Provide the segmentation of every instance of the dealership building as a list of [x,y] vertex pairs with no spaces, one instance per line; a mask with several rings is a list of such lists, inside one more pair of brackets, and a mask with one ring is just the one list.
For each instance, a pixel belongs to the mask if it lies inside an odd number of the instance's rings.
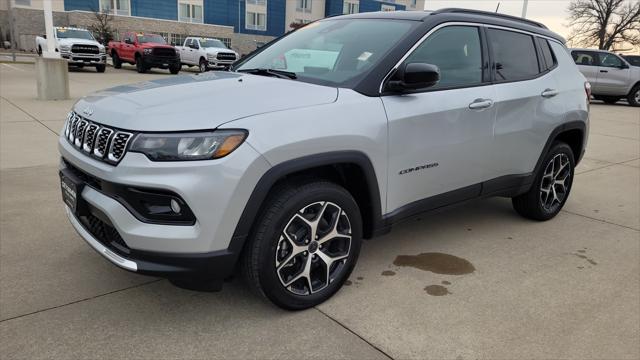
[[[54,24],[58,26],[68,26],[89,27],[95,20],[95,11],[106,11],[113,15],[111,24],[115,31],[115,36],[128,31],[160,33],[168,42],[178,44],[187,36],[215,37],[220,39],[230,47],[242,54],[246,54],[265,43],[293,29],[292,25],[306,23],[332,15],[377,11],[420,10],[424,8],[424,0],[161,0],[53,0]],[[0,0],[0,35],[4,41],[9,39],[10,16],[12,17],[15,40],[19,49],[30,51],[35,49],[35,37],[45,32],[42,12],[43,0]]]

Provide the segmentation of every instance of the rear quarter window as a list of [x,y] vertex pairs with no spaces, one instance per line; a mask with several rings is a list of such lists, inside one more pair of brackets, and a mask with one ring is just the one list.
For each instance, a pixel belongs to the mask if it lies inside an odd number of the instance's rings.
[[512,31],[493,29],[488,29],[489,40],[493,57],[493,66],[495,73],[496,81],[513,81],[530,79],[538,75],[540,72],[536,50],[533,37],[529,35]]
[[555,68],[557,64],[557,60],[554,53],[550,46],[549,42],[545,39],[539,38],[539,42],[540,48],[543,58],[545,65],[545,67],[547,70]]

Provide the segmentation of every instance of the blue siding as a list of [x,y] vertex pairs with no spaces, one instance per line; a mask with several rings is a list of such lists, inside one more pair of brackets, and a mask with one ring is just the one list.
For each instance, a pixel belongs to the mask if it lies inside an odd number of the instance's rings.
[[99,0],[64,0],[64,10],[67,11],[77,10],[90,11],[97,11],[99,8]]
[[325,16],[338,15],[343,13],[343,0],[327,0],[325,4]]
[[[368,12],[372,12],[381,11],[382,5],[383,4],[394,6],[396,10],[405,10],[406,6],[389,2],[373,0],[359,0],[359,13]],[[343,14],[343,8],[344,0],[326,0],[325,11],[325,16],[338,15]]]
[[135,16],[160,19],[173,20],[178,20],[178,5],[176,0],[131,0],[131,15]]
[[[288,24],[284,24],[285,20],[285,12],[286,0],[267,0],[267,31],[251,30],[245,29],[246,12],[245,14],[246,5],[245,1],[231,0],[204,0],[204,23],[211,24],[233,26],[235,32],[250,34],[274,36],[278,36],[283,35]],[[241,23],[238,29],[238,19]],[[240,12],[238,12],[238,5],[240,5]]]

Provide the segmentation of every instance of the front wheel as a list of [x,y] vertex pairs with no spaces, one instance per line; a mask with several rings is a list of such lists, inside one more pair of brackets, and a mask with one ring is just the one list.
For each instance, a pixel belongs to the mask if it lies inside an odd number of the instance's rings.
[[141,56],[137,56],[135,59],[135,63],[137,72],[140,73],[144,73],[148,70],[147,69],[143,63],[142,57]]
[[640,107],[640,84],[634,87],[631,91],[627,98],[628,101],[630,105],[636,107]]
[[171,65],[169,68],[169,70],[171,74],[178,74],[181,69],[181,65],[179,64],[175,65]]
[[104,73],[106,69],[106,65],[104,64],[100,64],[102,65],[96,65],[96,71],[99,73]]
[[574,155],[571,149],[566,143],[555,142],[545,157],[541,167],[536,175],[534,182],[530,190],[526,193],[513,198],[512,201],[514,209],[522,216],[528,218],[541,221],[548,220],[556,216],[561,210],[568,198],[571,188],[573,180],[575,165]]
[[205,59],[201,59],[199,63],[199,71],[202,73],[207,71],[208,69],[208,63]]
[[318,305],[329,298],[340,289],[354,268],[359,254],[362,234],[362,222],[358,205],[349,192],[334,183],[323,181],[314,181],[295,185],[289,184],[283,185],[273,191],[267,202],[243,255],[242,266],[245,277],[252,288],[278,306],[290,310],[299,310]]

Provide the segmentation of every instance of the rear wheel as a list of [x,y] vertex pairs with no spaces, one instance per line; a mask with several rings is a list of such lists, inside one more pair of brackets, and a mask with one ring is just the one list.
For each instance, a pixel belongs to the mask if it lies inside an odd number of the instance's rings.
[[113,51],[112,54],[112,59],[113,65],[115,69],[120,69],[122,65],[122,62],[119,57],[116,51]]
[[628,101],[630,105],[636,107],[640,107],[640,84],[637,84],[631,91],[627,98]]
[[296,185],[283,185],[273,191],[255,228],[242,259],[243,272],[247,281],[256,292],[264,296],[280,307],[291,310],[305,309],[321,303],[329,298],[341,288],[355,266],[359,254],[362,232],[362,223],[358,205],[348,191],[333,183],[322,181],[315,181]]
[[147,70],[146,66],[143,64],[142,57],[140,56],[136,56],[135,60],[136,69],[138,73],[145,73]]
[[530,190],[526,193],[513,198],[512,201],[514,209],[521,215],[527,218],[538,220],[548,220],[556,216],[562,208],[568,198],[571,188],[574,174],[575,162],[573,153],[570,147],[566,144],[562,142],[554,143],[546,156]]

